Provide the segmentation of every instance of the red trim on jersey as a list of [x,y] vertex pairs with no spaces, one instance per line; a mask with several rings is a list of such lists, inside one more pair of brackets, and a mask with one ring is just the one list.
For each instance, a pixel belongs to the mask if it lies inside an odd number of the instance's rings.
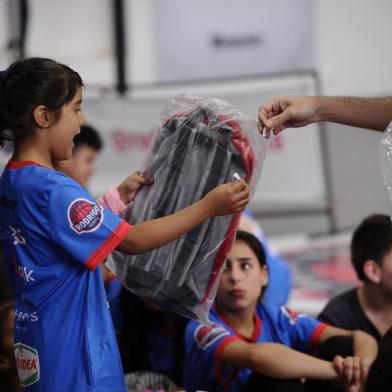
[[215,309],[219,317],[225,324],[229,326],[240,339],[245,341],[249,343],[253,343],[257,342],[259,336],[260,336],[262,325],[262,321],[256,311],[254,315],[253,316],[254,326],[253,333],[251,338],[245,336],[241,334],[232,327],[229,324],[225,319],[223,315],[219,313],[217,309]]
[[312,334],[310,339],[309,352],[313,352],[314,350],[317,346],[319,342],[319,339],[322,333],[329,325],[325,323],[320,323],[314,330]]
[[33,161],[9,161],[6,166],[7,169],[15,169],[27,166],[36,166],[48,168],[49,167],[45,166]]
[[228,336],[221,341],[217,347],[214,354],[214,371],[215,377],[220,385],[224,388],[227,389],[234,380],[238,375],[239,369],[233,369],[230,375],[227,380],[224,380],[221,362],[221,357],[224,349],[228,345],[234,341],[241,340],[236,336]]
[[103,261],[109,254],[122,240],[131,228],[132,226],[127,223],[123,219],[113,232],[110,237],[105,240],[84,263],[85,266],[91,270],[95,270],[99,263]]

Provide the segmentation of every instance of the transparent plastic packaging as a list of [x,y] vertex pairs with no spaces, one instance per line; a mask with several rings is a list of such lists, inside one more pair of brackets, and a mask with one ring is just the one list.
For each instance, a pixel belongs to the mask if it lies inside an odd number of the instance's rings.
[[[218,185],[242,178],[250,185],[251,193],[255,190],[260,177],[268,143],[257,131],[256,120],[246,117],[223,100],[181,95],[170,100],[163,111],[161,124],[152,142],[143,170],[155,180],[153,185],[142,187],[125,215],[128,222],[134,224],[171,214],[199,200]],[[163,309],[170,310],[190,318],[194,318],[204,322],[208,322],[208,313],[214,299],[225,260],[234,240],[239,218],[239,214],[211,218],[173,242],[156,250],[139,255],[131,256],[116,251],[112,253],[108,260],[108,265],[122,282],[124,286],[132,292],[151,301]]]
[[385,131],[380,143],[380,159],[382,174],[387,195],[392,207],[392,121]]

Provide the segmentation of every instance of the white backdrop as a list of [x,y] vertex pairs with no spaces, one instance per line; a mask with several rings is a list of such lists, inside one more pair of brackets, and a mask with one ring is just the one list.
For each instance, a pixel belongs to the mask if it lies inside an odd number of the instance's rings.
[[[160,113],[167,99],[180,93],[207,96],[214,96],[225,99],[248,115],[256,118],[258,105],[274,94],[287,93],[294,94],[298,93],[311,94],[315,92],[314,81],[311,76],[291,76],[277,80],[269,79],[251,79],[244,81],[233,81],[222,84],[177,85],[176,87],[164,87],[135,91],[132,98],[122,99],[117,98],[109,100],[95,99],[87,99],[84,103],[85,112],[91,124],[101,130],[105,141],[105,148],[99,159],[98,171],[91,184],[91,191],[97,195],[101,193],[109,186],[118,184],[124,177],[141,166],[154,130],[159,123]],[[293,131],[284,133],[271,141],[270,150],[265,163],[261,181],[254,198],[254,208],[264,204],[275,206],[324,206],[326,202],[318,127],[314,125],[303,129],[299,132]]]

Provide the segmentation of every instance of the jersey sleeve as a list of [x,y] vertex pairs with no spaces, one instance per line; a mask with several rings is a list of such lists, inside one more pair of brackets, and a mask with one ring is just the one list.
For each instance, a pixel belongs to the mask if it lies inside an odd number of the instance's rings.
[[323,331],[328,325],[304,314],[299,314],[286,307],[281,307],[278,316],[280,326],[280,330],[287,331],[290,347],[302,352],[312,352],[318,345],[320,336]]
[[131,226],[126,222],[95,202],[93,198],[77,184],[69,183],[57,186],[50,192],[48,212],[49,218],[50,235],[57,244],[64,249],[75,259],[90,269],[95,269],[121,241],[125,237]]
[[230,383],[237,374],[235,369],[221,365],[221,355],[225,347],[232,342],[239,339],[231,331],[227,330],[224,326],[217,323],[213,323],[209,325],[201,324],[196,321],[190,321],[186,329],[185,336],[185,348],[187,360],[185,364],[185,377],[184,381],[186,390],[197,390],[213,383],[217,383],[224,387],[230,384]]

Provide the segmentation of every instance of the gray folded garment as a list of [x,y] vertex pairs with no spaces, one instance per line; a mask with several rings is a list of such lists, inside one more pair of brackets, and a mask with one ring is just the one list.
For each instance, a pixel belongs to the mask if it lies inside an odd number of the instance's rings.
[[[199,200],[217,185],[232,181],[239,176],[249,181],[255,165],[253,151],[247,139],[242,133],[237,122],[231,118],[225,118],[204,106],[195,105],[191,111],[177,113],[165,121],[154,140],[146,167],[147,174],[154,177],[154,184],[141,188],[126,216],[129,223],[133,224],[169,215]],[[116,251],[111,254],[116,274],[126,288],[137,295],[150,299],[159,306],[191,318],[207,321],[208,312],[215,295],[220,274],[234,238],[239,216],[237,214],[212,218],[185,234],[177,240],[165,246],[143,254],[131,256]]]

